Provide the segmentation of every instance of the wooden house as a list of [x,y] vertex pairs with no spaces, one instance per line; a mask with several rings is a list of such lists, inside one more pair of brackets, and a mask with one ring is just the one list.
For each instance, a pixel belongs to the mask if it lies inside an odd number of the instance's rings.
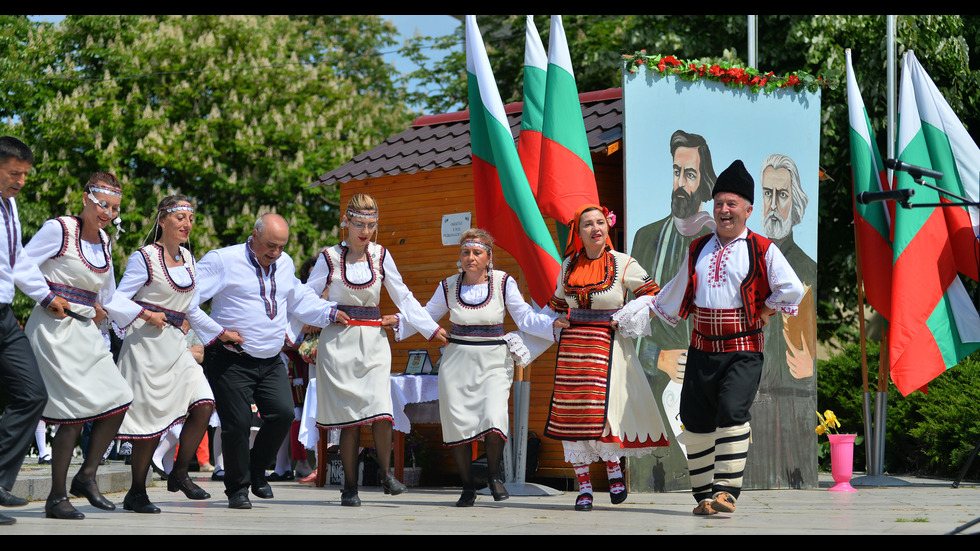
[[[380,209],[378,243],[388,248],[406,283],[423,305],[429,300],[440,281],[457,271],[459,245],[442,245],[441,226],[444,214],[475,213],[468,111],[419,117],[409,128],[318,179],[314,185],[339,185],[342,206],[356,193],[368,193],[378,201]],[[611,235],[619,250],[623,250],[625,219],[623,192],[623,111],[622,90],[617,88],[581,94],[580,99],[601,203],[617,213],[619,220]],[[556,346],[550,349],[530,366],[531,398],[529,431],[542,438],[537,477],[575,479],[570,464],[564,463],[561,442],[542,437],[553,387]],[[399,343],[392,342],[393,374],[405,371],[409,351],[427,348],[434,362],[439,356],[439,346],[416,336]],[[454,484],[455,469],[448,451],[441,446],[441,432],[437,425],[420,429],[437,452],[436,471],[446,475],[445,483]],[[517,278],[525,297],[529,297],[524,276],[513,257],[497,247],[493,265]],[[516,141],[521,122],[522,102],[504,106]],[[382,313],[394,313],[395,307],[383,292]],[[602,485],[606,478],[597,463],[594,481]],[[434,481],[431,473],[425,473],[424,482]],[[508,330],[514,330],[513,323],[507,318]],[[554,231],[554,220],[545,220]],[[473,227],[479,226],[481,220],[473,220]],[[574,483],[569,481],[566,488],[574,488]]]

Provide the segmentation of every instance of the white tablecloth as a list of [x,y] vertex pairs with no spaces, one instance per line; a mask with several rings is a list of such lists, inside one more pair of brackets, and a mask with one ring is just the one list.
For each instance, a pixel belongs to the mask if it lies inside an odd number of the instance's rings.
[[[436,375],[394,375],[390,377],[392,398],[394,413],[394,429],[407,434],[411,429],[411,423],[405,412],[405,405],[412,403],[419,403],[433,401],[438,399],[438,380]],[[310,380],[306,393],[298,438],[301,443],[308,449],[314,449],[319,439],[319,432],[316,427],[316,378]],[[330,446],[339,443],[339,430],[330,430],[328,438]]]

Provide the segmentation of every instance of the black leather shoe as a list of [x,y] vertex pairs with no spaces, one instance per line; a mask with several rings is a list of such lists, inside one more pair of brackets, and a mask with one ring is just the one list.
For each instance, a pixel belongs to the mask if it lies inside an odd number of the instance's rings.
[[91,480],[87,482],[82,482],[77,477],[73,479],[69,490],[71,495],[77,497],[85,497],[91,505],[97,508],[108,511],[114,511],[116,506],[102,495],[95,480]]
[[271,487],[267,481],[264,475],[261,477],[253,477],[251,481],[251,491],[256,496],[263,499],[270,499],[274,497],[274,495]]
[[579,494],[576,500],[574,508],[577,511],[589,511],[593,510],[593,495],[590,493],[583,493]]
[[45,505],[45,514],[46,518],[51,518],[67,520],[81,520],[85,518],[84,514],[80,512],[72,506],[67,495],[53,500],[49,497]]
[[490,491],[494,501],[500,501],[505,500],[509,498],[509,493],[506,488],[502,482],[496,479],[491,479],[488,484]]
[[406,491],[407,487],[392,475],[387,475],[382,481],[382,486],[385,494],[397,495]]
[[228,508],[235,509],[251,509],[252,505],[248,497],[248,489],[242,489],[228,497]]
[[151,470],[159,476],[161,480],[168,480],[168,474],[162,467],[157,465],[155,461],[151,460]]
[[2,514],[0,514],[0,525],[11,525],[16,523],[16,518],[7,516]]
[[279,474],[274,472],[266,477],[266,481],[273,482],[290,481],[294,480],[294,475],[291,470],[287,470],[284,474]]
[[214,481],[222,481],[224,480],[225,472],[223,469],[221,470],[216,469],[212,474],[211,476],[211,480]]
[[[611,504],[621,504],[627,499],[628,493],[624,479],[620,477],[609,479],[610,494]],[[621,491],[614,493],[613,490],[617,486],[622,487]]]
[[0,485],[0,505],[7,507],[15,507],[26,506],[29,502],[25,499],[14,495]]
[[138,513],[153,514],[157,514],[162,511],[152,503],[145,492],[137,493],[128,492],[124,499],[123,506],[124,509]]
[[203,500],[210,499],[211,495],[206,491],[194,483],[188,476],[179,481],[173,476],[169,476],[167,483],[167,488],[169,492],[183,492],[188,499],[195,500]]
[[351,489],[343,489],[341,496],[341,506],[359,507],[362,504],[358,496],[358,490],[355,488]]
[[476,493],[474,489],[464,489],[462,492],[460,497],[456,503],[456,507],[470,507],[474,506],[476,499]]

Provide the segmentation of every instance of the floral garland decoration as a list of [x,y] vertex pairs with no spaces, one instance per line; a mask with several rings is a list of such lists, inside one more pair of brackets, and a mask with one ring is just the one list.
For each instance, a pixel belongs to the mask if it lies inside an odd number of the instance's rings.
[[836,81],[812,75],[804,71],[797,71],[787,75],[778,76],[771,72],[763,73],[751,67],[740,67],[726,62],[710,65],[704,62],[693,60],[680,60],[671,55],[650,55],[643,49],[631,55],[622,55],[630,74],[635,74],[641,66],[647,66],[649,70],[657,73],[662,77],[671,74],[688,81],[707,80],[723,83],[732,88],[747,88],[754,92],[763,91],[768,94],[779,89],[791,88],[798,92],[803,90],[814,92],[821,88],[837,89]]

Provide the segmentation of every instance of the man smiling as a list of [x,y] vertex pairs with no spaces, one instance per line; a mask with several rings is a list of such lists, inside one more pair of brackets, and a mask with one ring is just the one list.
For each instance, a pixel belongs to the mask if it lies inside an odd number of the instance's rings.
[[737,160],[719,176],[713,191],[715,232],[694,241],[678,273],[656,296],[652,310],[672,326],[694,313],[694,325],[681,395],[680,414],[685,431],[682,437],[686,446],[693,493],[698,504],[693,512],[697,515],[733,512],[741,489],[750,436],[749,409],[757,392],[762,370],[764,342],[762,329],[776,311],[795,316],[804,288],[777,247],[768,239],[747,230],[746,223],[753,210],[754,183],[741,161]]

